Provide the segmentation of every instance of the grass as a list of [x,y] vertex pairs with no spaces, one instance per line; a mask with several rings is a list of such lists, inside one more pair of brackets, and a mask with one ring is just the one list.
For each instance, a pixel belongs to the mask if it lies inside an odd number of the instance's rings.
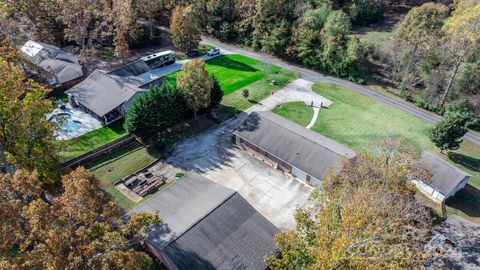
[[66,141],[55,141],[55,144],[59,145],[60,149],[57,153],[61,160],[65,161],[79,156],[87,152],[106,144],[127,134],[127,133],[123,127],[123,119],[112,124],[90,132],[76,138]]
[[356,36],[360,39],[360,41],[364,44],[372,45],[380,49],[384,49],[388,48],[392,34],[392,32],[388,31],[382,31],[370,30],[372,31],[367,31],[361,34],[357,34]]
[[305,126],[311,121],[313,114],[313,109],[305,104],[304,102],[293,102],[291,103],[282,104],[271,110],[274,112],[286,118],[287,118],[300,125]]
[[[115,151],[99,160],[87,165],[86,168],[93,173],[98,181],[98,186],[108,193],[116,204],[126,211],[130,210],[151,196],[152,195],[147,196],[138,203],[133,202],[114,187],[114,183],[157,160],[161,156],[159,152],[151,148],[137,145]],[[106,170],[111,168],[111,172]],[[165,184],[162,188],[166,186]]]
[[472,205],[480,205],[480,147],[467,141],[463,142],[460,149],[447,156],[440,153],[428,137],[428,133],[432,125],[419,118],[402,111],[394,107],[361,94],[333,84],[320,83],[313,86],[315,92],[331,100],[333,104],[327,109],[322,109],[316,122],[312,129],[328,137],[359,151],[369,151],[372,147],[386,136],[405,140],[421,151],[426,150],[435,153],[473,176],[469,182],[471,188],[458,193],[452,198],[447,201],[451,213],[455,211],[463,214],[476,222],[480,222],[480,215],[475,214],[470,217]]
[[[225,120],[233,116],[239,112],[245,111],[252,106],[260,102],[274,92],[282,88],[297,77],[298,74],[282,69],[277,73],[273,74],[269,74],[267,81],[262,79],[257,81],[234,92],[224,96],[218,110],[218,115],[221,120]],[[249,95],[248,99],[245,99],[242,94],[243,89],[249,89]],[[272,85],[268,82],[274,79],[277,83],[276,85]]]
[[[231,55],[221,55],[206,61],[206,65],[205,66],[209,74],[216,76],[225,95],[232,93],[263,78],[264,78],[264,64],[261,62],[255,59],[240,55],[233,54]],[[178,71],[165,76],[166,81],[173,85],[176,83],[176,76],[183,71]],[[280,72],[281,68],[273,65],[265,65],[270,75]]]
[[105,61],[112,61],[116,59],[114,47],[101,47],[98,51],[98,58]]

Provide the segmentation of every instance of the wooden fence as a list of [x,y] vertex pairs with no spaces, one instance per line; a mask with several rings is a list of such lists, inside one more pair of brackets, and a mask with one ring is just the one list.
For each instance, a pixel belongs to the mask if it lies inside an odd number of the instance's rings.
[[101,158],[105,155],[110,153],[115,150],[131,145],[135,143],[139,143],[134,136],[130,135],[125,136],[120,138],[102,146],[92,150],[78,157],[69,160],[61,164],[62,169],[72,168],[72,169],[78,166],[82,166],[88,163]]

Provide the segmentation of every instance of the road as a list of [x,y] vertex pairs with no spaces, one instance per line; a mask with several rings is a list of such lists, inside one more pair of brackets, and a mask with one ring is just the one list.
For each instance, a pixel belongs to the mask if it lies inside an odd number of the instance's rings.
[[[418,108],[406,104],[356,84],[337,78],[322,74],[322,73],[311,70],[288,63],[273,56],[255,52],[252,52],[229,44],[223,43],[207,37],[202,37],[202,42],[208,44],[218,47],[222,50],[226,50],[232,53],[241,54],[267,63],[272,64],[297,72],[301,78],[313,82],[327,82],[336,84],[346,88],[363,94],[384,102],[431,123],[437,123],[441,118],[426,112]],[[480,145],[480,136],[479,136],[469,131],[463,138],[475,144]]]

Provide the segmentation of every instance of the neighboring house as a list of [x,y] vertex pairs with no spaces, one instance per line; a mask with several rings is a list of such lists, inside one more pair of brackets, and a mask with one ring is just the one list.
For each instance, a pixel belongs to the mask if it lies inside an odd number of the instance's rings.
[[132,212],[158,212],[164,223],[160,226],[153,226],[146,241],[147,248],[167,269],[175,270],[244,269],[265,269],[264,255],[277,255],[273,239],[275,234],[280,231],[248,203],[240,194],[195,173],[189,173],[173,184],[133,210]]
[[319,186],[322,179],[329,170],[334,169],[339,169],[343,158],[352,159],[356,157],[355,152],[349,148],[295,123],[287,119],[270,112],[253,112],[234,130],[232,139],[235,144],[242,149],[284,172],[289,173],[307,183],[313,186]]
[[455,166],[435,155],[428,152],[422,152],[420,161],[432,174],[431,182],[427,183],[421,180],[414,180],[413,182],[420,190],[423,193],[433,200],[439,203],[443,202],[448,198],[452,196],[461,189],[463,189],[467,183],[471,175],[459,169]]
[[43,74],[47,79],[50,87],[55,88],[62,88],[64,89],[77,83],[83,78],[84,74],[83,68],[80,64],[78,58],[73,54],[66,52],[55,46],[43,43],[33,41],[29,41],[24,44],[20,50],[24,58],[29,62],[30,66],[34,68],[39,72]]
[[452,215],[444,222],[435,228],[433,237],[426,247],[429,258],[425,266],[426,269],[446,269],[467,270],[480,269],[480,225],[474,223],[456,215]]
[[69,98],[69,103],[74,107],[78,107],[84,110],[105,124],[111,123],[124,117],[130,107],[138,96],[149,89],[152,84],[163,84],[163,79],[142,60],[138,60],[107,73],[97,70],[88,76],[84,81],[68,90],[66,92]]

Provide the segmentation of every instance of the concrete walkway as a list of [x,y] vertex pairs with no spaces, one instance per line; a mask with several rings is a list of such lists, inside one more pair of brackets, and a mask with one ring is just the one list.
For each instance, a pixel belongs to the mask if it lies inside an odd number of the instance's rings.
[[313,109],[314,113],[310,122],[306,127],[307,129],[311,129],[315,123],[318,117],[320,109],[319,107],[313,107]]
[[295,102],[301,101],[310,106],[313,104],[313,107],[328,107],[333,103],[324,97],[317,94],[311,90],[313,83],[309,81],[302,79],[296,79],[287,85],[283,88],[279,90],[272,95],[266,98],[257,104],[253,106],[246,111],[248,113],[256,111],[269,111],[279,105],[284,103]]

